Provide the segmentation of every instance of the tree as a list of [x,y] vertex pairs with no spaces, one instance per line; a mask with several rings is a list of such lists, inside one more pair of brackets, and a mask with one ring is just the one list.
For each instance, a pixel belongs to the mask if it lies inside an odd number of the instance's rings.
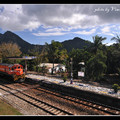
[[[47,52],[46,54],[45,47],[47,46],[43,47],[42,51],[40,51],[38,46],[35,46],[35,48],[29,51],[29,55],[33,56],[37,56],[35,57],[37,58],[32,61],[29,62],[33,64],[29,65],[33,68],[34,68],[35,71],[40,72],[40,69],[38,65],[44,61],[45,62],[47,62],[48,61],[47,56]],[[31,68],[30,67],[30,69],[31,69]]]
[[92,81],[96,80],[100,80],[100,79],[103,75],[107,68],[106,64],[106,60],[107,58],[103,53],[103,52],[99,50],[96,55],[92,56],[88,61],[86,67],[86,74],[88,78],[94,80]]
[[0,55],[3,60],[7,57],[16,57],[20,56],[22,52],[20,51],[20,47],[15,43],[2,43],[0,46]]
[[[91,56],[89,52],[85,49],[75,49],[73,48],[71,52],[70,51],[68,61],[72,61],[69,59],[73,58],[73,78],[78,78],[78,71],[82,70],[81,69],[81,65],[78,63],[83,62],[85,62],[86,65],[86,63],[90,57]],[[70,66],[72,65],[68,64],[68,69],[70,69]]]
[[64,64],[66,67],[67,65],[68,54],[66,49],[61,49],[60,52],[59,58],[58,58],[60,63]]
[[115,40],[116,42],[117,43],[113,45],[117,48],[115,49],[119,49],[120,47],[120,39],[119,35],[116,34],[116,37],[111,38],[111,40]]
[[[32,69],[37,72],[39,72],[39,70],[38,66],[40,63],[40,54],[39,47],[37,46],[35,46],[34,49],[29,50],[29,55],[32,56],[36,56],[36,59],[32,60],[28,62],[28,69]],[[30,63],[31,63],[31,64],[30,65]],[[30,67],[29,68],[29,66],[30,66]]]
[[51,74],[53,75],[54,68],[54,64],[56,59],[60,58],[60,55],[62,54],[60,54],[62,46],[62,44],[60,42],[52,40],[50,46],[47,42],[46,45],[46,49],[48,56],[49,61],[52,61],[53,65],[53,66]]
[[93,36],[93,43],[90,47],[90,51],[95,54],[96,54],[99,49],[102,49],[102,41],[106,39],[106,37],[102,38],[104,37],[100,36],[96,35],[97,36]]
[[120,43],[120,38],[117,34],[116,37],[111,38],[111,40],[114,40],[118,43]]
[[120,76],[120,44],[117,44],[117,47],[116,44],[114,44],[112,45],[107,47],[107,63],[106,61],[107,65],[107,73],[110,74],[118,73]]
[[[79,76],[77,75],[79,68],[79,62],[81,62],[82,58],[82,53],[80,49],[75,49],[73,48],[69,54],[69,63],[70,61],[71,63],[71,59],[72,57],[72,63],[73,69],[72,67],[73,71],[73,78],[77,78]],[[69,65],[68,68],[70,73],[71,71],[71,64],[70,63],[67,65]]]

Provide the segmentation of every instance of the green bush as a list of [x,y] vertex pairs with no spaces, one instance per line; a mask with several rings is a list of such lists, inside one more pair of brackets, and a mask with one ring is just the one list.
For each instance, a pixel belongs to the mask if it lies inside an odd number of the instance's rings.
[[65,83],[67,79],[67,76],[64,76],[63,79]]
[[36,66],[33,66],[33,69],[36,73]]
[[115,93],[117,93],[120,88],[120,86],[117,84],[113,84],[112,87],[113,88]]
[[63,72],[62,75],[64,82],[66,82],[68,74],[69,73]]

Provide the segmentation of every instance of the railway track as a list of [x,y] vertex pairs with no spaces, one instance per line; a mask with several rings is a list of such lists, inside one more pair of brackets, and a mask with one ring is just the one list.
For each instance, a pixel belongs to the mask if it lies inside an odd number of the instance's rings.
[[[31,83],[27,82],[23,83],[11,84],[16,88],[21,86],[21,88],[27,88],[25,89],[16,89],[7,85],[3,84],[0,88],[1,89],[7,92],[9,93],[7,94],[11,94],[18,98],[23,100],[28,103],[38,108],[39,108],[52,115],[73,115],[75,114],[71,112],[66,110],[62,110],[62,109],[53,105],[49,104],[42,100],[38,99],[38,96],[44,93],[52,97],[52,96],[57,99],[61,99],[71,104],[75,104],[77,106],[82,106],[80,107],[84,109],[83,111],[87,111],[89,112],[91,111],[97,114],[102,115],[120,115],[120,110],[116,108],[113,108],[109,106],[104,105],[99,103],[94,103],[96,102],[90,101],[85,99],[77,98],[74,96],[64,94],[60,92],[49,89],[39,85],[38,83],[34,84],[35,82],[32,81]],[[36,94],[35,95],[24,92],[29,90],[32,91]],[[21,91],[22,90],[24,91]]]
[[80,98],[76,98],[76,96],[67,95],[63,93],[59,92],[61,91],[56,91],[52,90],[51,92],[51,89],[50,89],[42,86],[38,88],[34,88],[40,91],[45,92],[49,94],[51,94],[60,98],[66,99],[67,100],[78,104],[79,105],[84,105],[81,107],[85,107],[87,109],[91,109],[97,111],[99,113],[101,113],[105,115],[107,114],[112,115],[120,115],[120,109],[113,107],[109,106],[99,103],[93,102],[95,101],[90,101],[86,99]]
[[60,98],[62,98],[69,101],[76,103],[79,105],[80,105],[84,108],[89,110],[90,109],[94,111],[94,110],[98,113],[100,113],[104,115],[108,115],[106,114],[111,115],[120,115],[120,110],[119,110],[116,108],[115,108],[108,106],[98,103],[95,103],[95,102],[84,99],[74,97],[70,95],[67,95],[67,97],[65,93],[64,96],[62,92],[62,96],[60,92],[58,93],[48,90],[45,90],[45,88],[41,89],[43,88],[34,88],[40,91],[45,92],[49,94],[51,94]]
[[2,90],[6,92],[6,94],[3,94],[6,96],[10,94],[28,103],[38,108],[39,108],[48,113],[51,115],[74,115],[71,113],[66,111],[56,107],[56,106],[51,105],[45,102],[40,100],[36,97],[24,92],[24,93],[19,90],[16,89],[16,90],[12,88],[5,85],[2,85],[0,88]]
[[[40,93],[40,95],[43,93],[49,94],[57,97],[61,99],[62,98],[63,100],[67,100],[68,101],[76,104],[84,108],[85,110],[86,108],[89,112],[89,110],[94,111],[97,113],[104,115],[120,115],[120,110],[119,110],[116,108],[115,108],[108,106],[98,103],[95,103],[95,102],[84,99],[74,97],[70,95],[67,95],[57,91],[57,92],[53,90],[51,91],[50,89],[40,86],[42,87],[37,86],[39,87],[35,86],[37,87],[31,87],[31,89],[36,89],[37,91],[37,97]],[[28,86],[28,84],[22,83],[23,86]]]
[[62,98],[66,100],[70,101],[82,106],[84,108],[88,109],[92,108],[93,112],[95,108],[96,112],[101,113],[107,115],[105,114],[116,115],[120,115],[120,109],[119,111],[114,109],[110,107],[105,107],[105,105],[101,105],[97,103],[89,102],[85,100],[80,100],[80,98],[78,98],[71,96],[64,96],[54,92],[49,91],[44,89],[38,88],[36,88],[37,90],[48,93],[49,94],[51,94],[60,98]]

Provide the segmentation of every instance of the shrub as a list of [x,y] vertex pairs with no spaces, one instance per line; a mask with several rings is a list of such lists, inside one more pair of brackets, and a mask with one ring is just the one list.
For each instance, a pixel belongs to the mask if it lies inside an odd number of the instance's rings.
[[64,82],[66,82],[68,74],[69,73],[63,72],[62,75]]
[[33,70],[36,71],[36,66],[33,66]]
[[117,84],[113,84],[112,87],[113,88],[115,93],[117,93],[120,88],[120,86]]
[[64,76],[63,79],[65,83],[67,79],[67,76]]

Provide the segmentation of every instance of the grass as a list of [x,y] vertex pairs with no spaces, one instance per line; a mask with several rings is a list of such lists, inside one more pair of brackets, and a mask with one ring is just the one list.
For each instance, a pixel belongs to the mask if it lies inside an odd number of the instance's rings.
[[0,100],[0,115],[22,115],[22,114],[10,105],[8,104],[4,101]]

